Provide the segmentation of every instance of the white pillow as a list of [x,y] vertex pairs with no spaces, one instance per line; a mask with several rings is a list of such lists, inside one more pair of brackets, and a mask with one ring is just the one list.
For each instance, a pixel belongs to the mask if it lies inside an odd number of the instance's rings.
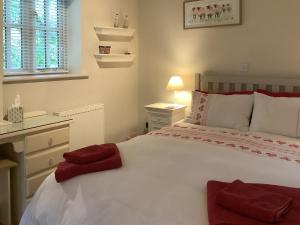
[[286,136],[293,137],[300,137],[300,117],[299,119],[300,111],[300,98],[276,97],[267,96],[267,95],[259,93],[255,93],[254,109],[250,129],[250,131],[256,131],[267,132]]
[[249,95],[245,94],[224,95],[220,94],[208,94],[196,91],[193,94],[192,111],[186,121],[187,122],[203,125],[215,127],[221,127],[226,128],[237,129],[243,131],[248,131],[249,127],[250,116],[252,111],[253,105],[253,94]]
[[204,116],[205,120],[203,121],[204,125],[215,127],[219,127],[237,129],[243,131],[249,131],[250,117],[252,112],[253,106],[253,95],[229,95],[209,94],[208,99]]

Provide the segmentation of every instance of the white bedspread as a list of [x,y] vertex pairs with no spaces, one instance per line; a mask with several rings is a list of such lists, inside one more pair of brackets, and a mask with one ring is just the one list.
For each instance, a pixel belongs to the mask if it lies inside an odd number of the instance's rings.
[[[261,157],[247,152],[228,150],[232,147],[210,143],[152,135],[138,137],[127,142],[118,145],[121,152],[124,165],[121,169],[85,175],[70,180],[61,184],[56,183],[54,175],[50,175],[38,190],[22,218],[21,225],[208,225],[206,201],[206,184],[208,180],[217,180],[230,182],[236,179],[240,179],[246,182],[254,182],[274,184],[295,187],[300,187],[300,164],[290,162],[270,157]],[[266,135],[273,139],[277,136]],[[296,139],[285,138],[289,141]]]

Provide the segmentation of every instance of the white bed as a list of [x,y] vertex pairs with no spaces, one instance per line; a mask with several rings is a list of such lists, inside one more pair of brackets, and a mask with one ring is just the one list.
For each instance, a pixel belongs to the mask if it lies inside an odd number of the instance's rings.
[[[124,165],[121,169],[85,175],[70,180],[61,184],[57,184],[53,175],[47,178],[33,198],[22,219],[21,225],[128,225],[208,225],[206,202],[206,184],[208,180],[232,181],[236,179],[240,179],[246,182],[254,182],[274,184],[295,187],[300,187],[300,163],[283,160],[278,157],[269,157],[247,152],[224,145],[217,144],[214,138],[218,138],[222,141],[234,141],[227,135],[249,135],[253,138],[259,136],[265,139],[279,140],[290,145],[297,145],[296,139],[266,134],[261,134],[244,133],[226,129],[201,127],[197,125],[180,124],[181,127],[166,128],[148,135],[138,137],[129,141],[118,145],[122,155]],[[212,142],[195,140],[193,134],[187,135],[185,126],[191,129],[204,129],[201,135],[209,135]],[[300,152],[292,156],[300,158]],[[279,144],[273,143],[276,148]],[[248,136],[244,140],[250,140]],[[221,135],[225,132],[226,137]]]
[[[21,225],[140,225],[208,225],[206,201],[206,184],[208,180],[232,181],[238,179],[248,182],[266,183],[300,188],[300,143],[299,139],[261,133],[240,132],[235,130],[213,128],[183,123],[148,134],[123,143],[118,144],[121,154],[124,166],[120,169],[84,175],[60,184],[56,182],[53,174],[48,177],[36,193],[21,220]],[[245,84],[237,79],[234,85],[232,77],[217,83],[220,79],[213,76],[211,78],[202,80],[201,85],[210,90],[220,89],[233,91],[257,87],[256,83]],[[298,90],[299,80],[295,82],[291,80],[284,85],[289,89]],[[269,82],[265,82],[263,88],[269,89]],[[281,83],[283,79],[272,79]],[[282,90],[281,86],[277,85],[278,89]],[[201,83],[197,82],[197,89]]]

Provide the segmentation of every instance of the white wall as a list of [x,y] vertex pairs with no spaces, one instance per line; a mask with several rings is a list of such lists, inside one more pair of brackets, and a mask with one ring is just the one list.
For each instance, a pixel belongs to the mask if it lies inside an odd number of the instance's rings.
[[140,0],[140,92],[141,96],[140,107],[142,113],[142,105],[158,101],[171,101],[172,93],[166,91],[165,86],[171,74],[179,74],[183,76],[188,89],[192,89],[195,72],[202,72],[213,71],[226,74],[239,74],[241,63],[250,63],[250,75],[300,75],[300,46],[299,42],[300,38],[300,0],[242,0],[242,26],[232,26],[207,28],[187,30],[183,30],[183,0]]
[[[138,0],[80,0],[80,6],[75,4],[77,0],[72,0],[74,8],[80,10],[77,14],[72,16],[76,18],[80,18],[80,21],[73,26],[73,33],[81,33],[81,38],[75,35],[71,38],[77,40],[78,47],[81,39],[81,49],[76,49],[79,59],[75,57],[72,62],[82,64],[75,70],[90,76],[89,79],[84,80],[62,81],[32,83],[12,84],[4,84],[4,110],[13,102],[15,94],[20,94],[26,111],[39,110],[46,110],[50,112],[67,109],[77,106],[101,102],[105,104],[106,136],[106,141],[116,141],[123,140],[130,133],[135,131],[138,126],[138,57],[134,64],[130,67],[122,68],[99,68],[93,55],[98,51],[99,42],[94,30],[94,25],[104,25],[108,26],[113,24],[113,15],[116,10],[122,9],[123,12],[129,15],[131,27],[138,28]],[[129,45],[138,55],[138,42],[139,38],[137,33],[133,41]]]

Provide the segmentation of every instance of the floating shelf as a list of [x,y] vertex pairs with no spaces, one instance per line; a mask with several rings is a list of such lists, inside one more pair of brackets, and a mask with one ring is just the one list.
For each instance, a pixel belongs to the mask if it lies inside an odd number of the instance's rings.
[[103,63],[130,63],[134,61],[135,55],[131,54],[130,55],[122,54],[95,54],[95,58],[96,58],[98,62]]
[[129,39],[129,40],[133,38],[135,31],[135,29],[120,28],[108,27],[94,27],[95,31],[100,38],[106,40],[123,39]]

